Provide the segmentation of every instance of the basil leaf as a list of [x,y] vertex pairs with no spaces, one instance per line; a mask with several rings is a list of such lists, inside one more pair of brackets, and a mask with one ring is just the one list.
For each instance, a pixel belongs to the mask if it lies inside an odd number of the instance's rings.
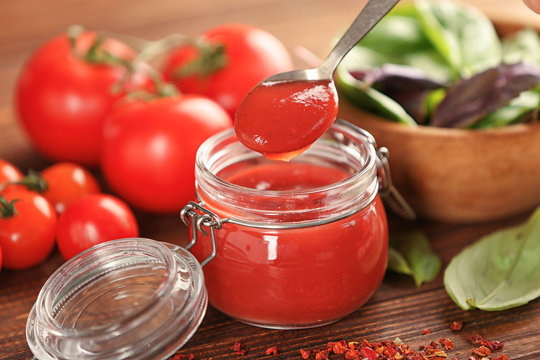
[[417,286],[420,286],[422,283],[431,281],[435,279],[440,271],[442,263],[440,258],[432,250],[427,237],[422,233],[418,231],[406,233],[398,235],[391,235],[390,240],[390,247],[388,268],[394,271],[412,276]]
[[345,67],[338,67],[336,74],[336,80],[338,87],[343,95],[364,109],[373,113],[379,115],[383,118],[412,126],[416,126],[416,122],[396,101],[372,88],[368,85],[352,76]]
[[418,20],[425,34],[429,38],[433,45],[447,62],[454,73],[456,78],[461,77],[467,77],[497,65],[501,60],[501,43],[490,19],[479,10],[471,6],[450,1],[433,2],[422,0],[416,0],[414,5],[418,15]]
[[472,128],[476,129],[485,128],[496,128],[530,120],[532,112],[540,107],[540,94],[536,91],[526,91],[521,93],[518,97],[514,99],[507,105],[495,110],[474,124],[473,124]]
[[540,296],[540,206],[524,224],[495,232],[484,237],[464,250],[451,260],[444,274],[444,283],[447,292],[457,305],[465,310],[476,308],[489,311],[502,310],[522,305]]
[[507,104],[514,98],[524,91],[532,89],[540,85],[540,68],[522,63],[509,65],[503,64],[458,82],[449,88],[444,99],[440,103],[435,111],[431,120],[431,125],[442,127],[465,127],[470,126],[491,112]]
[[506,63],[512,63],[523,62],[535,65],[540,67],[540,37],[536,30],[529,28],[527,28],[504,38],[502,43],[503,49],[503,61]]

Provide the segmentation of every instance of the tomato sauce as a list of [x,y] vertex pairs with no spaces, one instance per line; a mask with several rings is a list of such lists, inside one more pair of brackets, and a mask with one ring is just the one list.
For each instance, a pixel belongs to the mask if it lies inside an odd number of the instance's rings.
[[338,112],[338,103],[337,92],[333,83],[329,81],[293,81],[289,82],[276,82],[257,86],[244,98],[237,111],[235,119],[235,130],[239,140],[247,147],[260,153],[269,158],[288,160],[305,150],[325,132],[335,120]]
[[[218,255],[204,267],[205,280],[210,302],[215,308],[236,319],[255,325],[277,328],[311,327],[333,322],[354,311],[368,300],[381,283],[386,268],[387,256],[387,226],[385,212],[378,194],[368,206],[340,220],[301,228],[284,228],[274,229],[250,227],[226,222],[221,229],[216,230]],[[289,162],[267,161],[219,173],[218,177],[236,185],[259,191],[283,191],[283,197],[277,197],[275,209],[294,208],[277,221],[293,223],[304,220],[304,210],[325,202],[326,198],[315,189],[347,179],[352,175],[338,167],[295,161]],[[237,213],[223,206],[220,200],[199,191],[202,201],[206,207],[221,217],[241,218],[244,214],[239,209]],[[191,250],[200,262],[211,252],[210,239],[199,234],[199,240]],[[309,189],[302,199],[289,200],[286,194]]]

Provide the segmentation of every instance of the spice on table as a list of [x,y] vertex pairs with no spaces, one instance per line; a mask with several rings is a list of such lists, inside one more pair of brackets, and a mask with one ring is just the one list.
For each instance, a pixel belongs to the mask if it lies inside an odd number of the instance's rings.
[[477,334],[473,334],[468,337],[469,341],[474,345],[487,347],[491,352],[495,351],[502,350],[504,346],[504,342],[496,340],[492,341],[489,341],[483,338],[481,335]]
[[237,341],[234,344],[233,349],[237,354],[242,356],[246,354],[247,352],[247,350],[245,346],[241,343]]
[[272,346],[267,349],[265,353],[267,354],[265,355],[271,355],[276,356],[278,355],[278,351],[277,346]]
[[453,342],[450,339],[446,338],[447,339],[441,338],[439,341],[443,347],[445,351],[454,350],[455,346]]
[[427,335],[431,333],[430,329],[425,329],[421,332],[425,335]]
[[192,354],[186,355],[180,354],[176,354],[175,356],[170,359],[173,360],[192,360],[194,359],[194,355]]
[[311,351],[309,351],[311,350],[307,351],[303,349],[300,349],[300,351],[302,359],[308,359],[310,355]]
[[453,321],[450,327],[452,331],[458,331],[462,330],[463,326],[463,325],[462,321]]
[[482,346],[479,347],[472,350],[472,353],[477,356],[482,358],[491,355],[491,350],[487,347],[482,345]]

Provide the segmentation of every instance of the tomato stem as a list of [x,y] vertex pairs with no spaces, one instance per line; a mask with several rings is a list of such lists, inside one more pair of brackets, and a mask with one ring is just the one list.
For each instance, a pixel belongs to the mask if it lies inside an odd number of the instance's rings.
[[15,184],[22,185],[26,187],[30,190],[40,193],[44,193],[48,189],[48,185],[45,179],[41,175],[40,173],[33,170],[29,170],[29,174],[20,180],[12,183]]
[[2,195],[0,193],[0,218],[8,218],[13,217],[18,214],[17,209],[16,211],[15,203],[19,200],[17,199],[16,199],[9,201]]
[[199,38],[192,41],[190,44],[198,50],[198,55],[195,59],[176,69],[173,73],[173,77],[176,79],[192,75],[198,75],[202,77],[206,77],[226,66],[228,61],[224,44],[219,43],[217,44],[213,44],[201,38]]

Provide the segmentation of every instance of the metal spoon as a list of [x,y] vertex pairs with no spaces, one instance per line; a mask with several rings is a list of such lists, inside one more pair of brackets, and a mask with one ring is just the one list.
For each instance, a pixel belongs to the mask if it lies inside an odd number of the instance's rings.
[[399,2],[398,0],[369,0],[356,18],[331,51],[321,66],[313,69],[295,70],[281,73],[268,77],[256,86],[270,83],[288,81],[294,81],[305,80],[312,81],[327,80],[332,81],[333,75],[337,67],[346,54]]

